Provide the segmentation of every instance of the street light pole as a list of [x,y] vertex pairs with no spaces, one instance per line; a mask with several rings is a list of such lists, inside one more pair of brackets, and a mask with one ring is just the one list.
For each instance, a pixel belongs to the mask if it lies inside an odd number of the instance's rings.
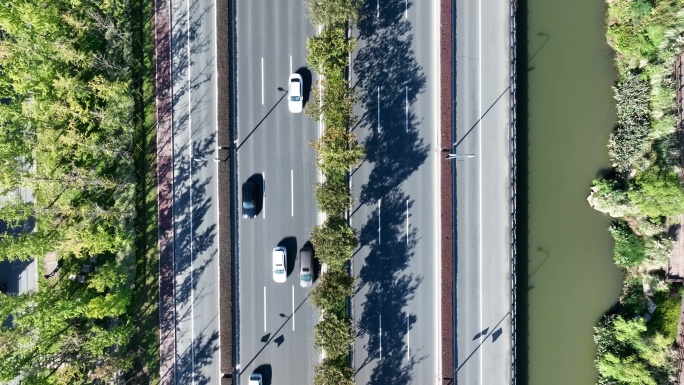
[[215,157],[213,158],[193,158],[194,161],[206,162],[207,161],[213,161],[217,163],[224,162],[224,160],[220,158]]
[[450,153],[444,158],[447,159],[460,159],[469,158],[473,158],[476,156],[473,154],[460,154]]

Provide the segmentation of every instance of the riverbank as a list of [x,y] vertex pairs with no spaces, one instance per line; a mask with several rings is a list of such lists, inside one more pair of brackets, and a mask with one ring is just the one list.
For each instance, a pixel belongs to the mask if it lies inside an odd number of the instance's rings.
[[678,38],[684,30],[684,21],[678,16],[684,2],[677,0],[661,1],[654,5],[644,1],[611,0],[607,2],[606,21],[606,38],[611,48],[619,79],[614,89],[617,113],[617,122],[608,141],[611,168],[602,172],[602,177],[595,180],[589,200],[592,207],[611,216],[610,232],[614,240],[613,257],[615,264],[622,269],[627,277],[618,304],[598,322],[593,336],[598,349],[595,364],[599,372],[599,383],[617,382],[624,383],[661,384],[676,382],[677,376],[677,332],[681,311],[681,284],[671,282],[669,268],[679,263],[671,263],[677,240],[675,235],[681,225],[678,219],[684,212],[684,190],[682,186],[682,147],[678,140],[675,92],[675,61],[684,47]]

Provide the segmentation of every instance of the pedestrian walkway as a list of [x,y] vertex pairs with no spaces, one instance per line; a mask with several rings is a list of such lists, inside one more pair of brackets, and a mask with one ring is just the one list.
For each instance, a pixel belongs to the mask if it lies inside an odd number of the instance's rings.
[[159,265],[160,273],[160,297],[159,301],[160,321],[160,385],[174,384],[175,338],[175,324],[173,246],[173,175],[171,118],[170,53],[170,6],[168,0],[156,0],[154,19],[156,74],[155,82],[156,92],[157,164],[158,210],[158,236],[160,259]]
[[[676,94],[676,133],[680,148],[680,177],[684,182],[684,101],[682,97],[682,88],[684,85],[684,52],[678,58],[675,64]],[[679,223],[679,227],[677,230],[675,247],[671,255],[668,265],[666,276],[667,280],[673,282],[684,282],[684,234],[682,233],[684,225],[684,215],[679,215],[674,223]],[[677,343],[677,359],[678,357],[677,374],[675,384],[684,384],[684,297],[683,297],[678,328]]]
[[672,223],[672,225],[679,225],[675,235],[676,240],[668,263],[666,275],[666,280],[672,282],[684,282],[684,234],[682,234],[684,222],[684,215],[679,215]]

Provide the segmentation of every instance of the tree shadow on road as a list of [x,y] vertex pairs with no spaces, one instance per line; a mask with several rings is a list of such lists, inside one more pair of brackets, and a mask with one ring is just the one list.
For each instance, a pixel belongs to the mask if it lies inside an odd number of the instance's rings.
[[420,121],[414,112],[413,105],[426,86],[426,78],[412,51],[413,37],[410,22],[404,18],[404,11],[409,4],[403,0],[381,1],[378,16],[375,1],[367,1],[361,13],[364,17],[359,23],[358,37],[360,47],[353,63],[352,83],[357,91],[364,112],[354,130],[362,141],[366,154],[363,167],[371,167],[368,182],[361,186],[359,206],[376,207],[368,218],[355,218],[355,222],[360,228],[360,249],[368,250],[357,280],[359,287],[367,290],[362,298],[359,290],[353,299],[363,311],[355,315],[358,329],[357,338],[366,338],[365,359],[358,361],[365,353],[355,351],[357,373],[374,360],[375,364],[370,374],[370,384],[403,384],[412,382],[414,366],[426,357],[419,351],[408,351],[407,335],[417,320],[417,316],[406,311],[407,304],[412,299],[423,278],[407,272],[419,235],[415,228],[407,232],[407,205],[412,206],[413,202],[400,187],[427,159],[429,148],[419,133]]
[[204,375],[201,367],[208,366],[212,363],[215,352],[218,351],[218,339],[219,337],[218,330],[206,336],[203,331],[192,340],[192,346],[181,352],[177,352],[176,365],[175,382],[179,384],[189,384],[206,385],[214,382],[211,376]]

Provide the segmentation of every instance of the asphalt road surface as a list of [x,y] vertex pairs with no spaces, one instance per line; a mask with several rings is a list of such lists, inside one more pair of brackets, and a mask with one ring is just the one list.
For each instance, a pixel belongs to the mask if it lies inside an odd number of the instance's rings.
[[473,158],[464,157],[456,160],[457,180],[457,275],[456,279],[457,297],[456,318],[457,322],[456,377],[458,384],[486,384],[497,385],[510,383],[510,341],[511,330],[510,297],[510,264],[509,147],[509,94],[510,90],[509,51],[509,3],[501,0],[468,0],[457,3],[457,78],[457,134],[455,152],[462,155],[473,154]]
[[216,139],[217,126],[216,117],[216,68],[215,3],[209,0],[171,0],[171,53],[173,156],[174,181],[173,188],[175,299],[175,384],[203,384],[218,383],[220,374],[218,299],[218,230],[217,171],[220,164],[211,160],[219,157]]
[[[307,10],[303,2],[276,2],[265,0],[237,1],[237,159],[238,197],[242,199],[242,185],[249,180],[256,186],[257,216],[252,219],[238,218],[239,308],[239,356],[240,383],[245,384],[250,374],[257,372],[263,375],[265,384],[311,384],[313,380],[313,367],[318,360],[318,355],[313,346],[313,328],[318,319],[307,297],[311,289],[299,287],[299,250],[309,242],[310,233],[318,218],[313,195],[317,174],[314,150],[307,145],[319,137],[319,124],[302,114],[289,113],[287,102],[288,77],[293,71],[303,75],[305,96],[309,96],[314,76],[306,67],[306,39],[316,32],[307,20]],[[278,245],[287,247],[288,276],[286,283],[275,283],[272,277],[272,249]]]
[[361,97],[357,112],[361,119],[354,131],[364,145],[367,157],[364,162],[352,175],[353,192],[355,200],[352,222],[360,237],[360,246],[353,259],[353,269],[358,289],[353,298],[353,309],[358,334],[353,353],[356,384],[440,384],[441,350],[439,332],[440,273],[439,182],[439,162],[443,161],[439,149],[439,68],[438,1],[369,0],[363,13],[367,17],[353,33],[360,42],[353,56],[351,80]]

